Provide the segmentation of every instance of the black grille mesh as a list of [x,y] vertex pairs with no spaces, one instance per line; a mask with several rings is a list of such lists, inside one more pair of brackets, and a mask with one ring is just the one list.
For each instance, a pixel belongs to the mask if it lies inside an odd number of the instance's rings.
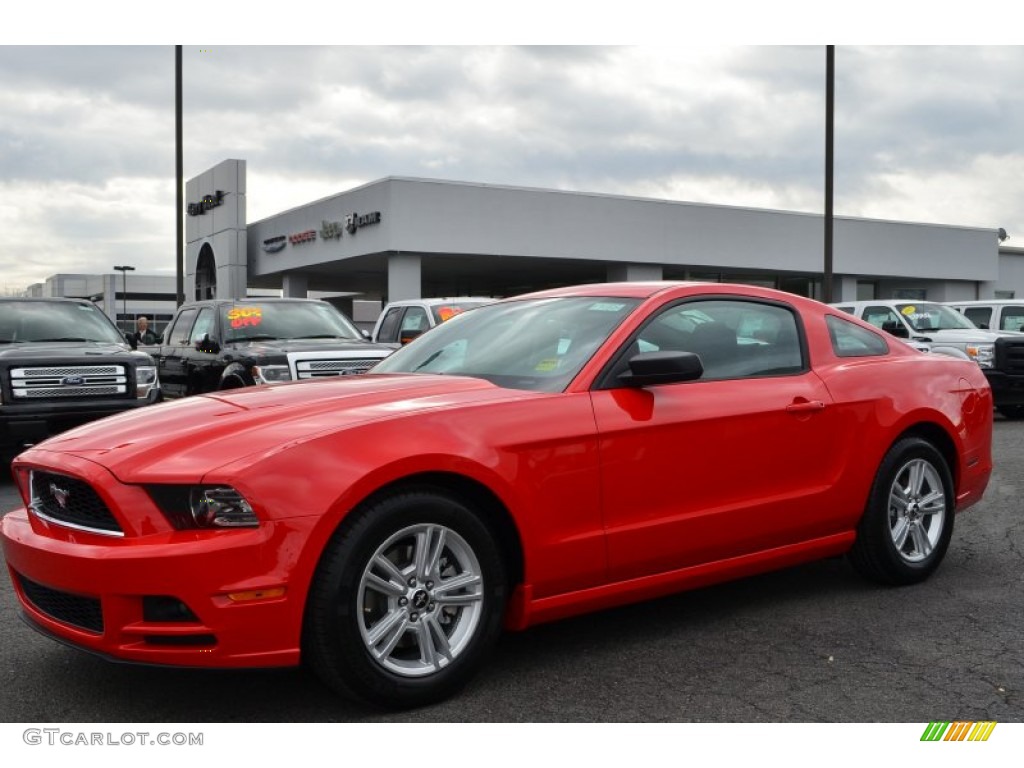
[[1009,374],[1024,374],[1024,338],[1014,338],[1002,337],[996,341],[996,355],[995,368]]
[[72,477],[41,471],[33,471],[31,477],[33,508],[40,514],[57,521],[85,528],[115,533],[121,533],[122,529],[106,505],[93,489],[87,483]]
[[18,581],[28,601],[40,612],[60,622],[98,633],[103,633],[103,621],[100,600],[64,592],[33,582],[21,574],[17,574]]

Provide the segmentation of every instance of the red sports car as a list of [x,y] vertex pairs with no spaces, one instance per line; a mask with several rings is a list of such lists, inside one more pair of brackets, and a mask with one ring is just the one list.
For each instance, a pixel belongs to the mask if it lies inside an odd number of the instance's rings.
[[843,553],[865,577],[888,584],[917,583],[937,568],[950,542],[955,514],[981,499],[991,472],[992,399],[987,381],[975,363],[920,353],[841,311],[790,294],[735,284],[630,283],[572,287],[500,301],[452,318],[381,362],[368,374],[197,396],[107,419],[55,437],[23,453],[12,465],[26,506],[3,517],[0,536],[21,609],[33,625],[60,640],[116,659],[172,665],[231,667],[309,664],[336,690],[387,706],[416,706],[448,696],[472,676],[499,632]]

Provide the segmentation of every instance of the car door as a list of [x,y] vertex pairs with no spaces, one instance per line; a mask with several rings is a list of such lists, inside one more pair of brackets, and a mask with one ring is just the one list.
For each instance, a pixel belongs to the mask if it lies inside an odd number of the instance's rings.
[[[225,367],[221,347],[221,336],[217,330],[216,306],[202,306],[189,334],[187,345],[181,349],[185,382],[185,395],[191,395],[218,389],[221,376]],[[211,348],[201,347],[200,342],[207,340],[213,341],[217,346]]]
[[159,351],[158,360],[159,373],[163,395],[168,398],[175,398],[184,396],[186,392],[186,376],[183,352],[187,348],[189,336],[198,311],[197,307],[189,307],[181,310],[164,335],[164,342]]
[[[801,323],[794,309],[779,303],[727,299],[678,303],[660,312],[633,337],[592,395],[599,436],[603,507],[612,580],[630,579],[789,544],[833,532],[837,524],[830,516],[830,495],[838,467],[829,457],[832,440],[841,439],[831,398],[821,380],[811,371]],[[639,351],[693,351],[702,358],[706,373],[697,381],[633,388],[615,386],[616,367],[625,371],[627,358]]]

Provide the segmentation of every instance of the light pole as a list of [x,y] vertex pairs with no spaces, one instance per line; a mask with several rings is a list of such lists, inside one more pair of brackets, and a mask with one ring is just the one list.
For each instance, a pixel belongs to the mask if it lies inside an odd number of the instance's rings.
[[[126,285],[127,271],[133,271],[136,269],[132,266],[124,265],[113,266],[114,270],[122,272],[123,278],[123,290],[122,301],[123,313],[126,324],[128,319],[127,316],[126,304],[127,290]],[[130,328],[126,333],[130,333]]]

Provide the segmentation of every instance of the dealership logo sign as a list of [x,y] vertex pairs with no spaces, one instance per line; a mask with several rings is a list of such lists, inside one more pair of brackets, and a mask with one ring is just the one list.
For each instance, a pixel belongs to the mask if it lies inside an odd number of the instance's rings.
[[301,232],[292,234],[288,236],[289,242],[293,245],[297,245],[309,242],[315,241],[317,237],[316,230],[308,230]]
[[189,216],[196,216],[205,214],[206,211],[218,206],[222,205],[226,193],[218,190],[213,195],[204,195],[198,203],[189,203],[187,207],[187,212]]
[[339,239],[343,236],[344,226],[342,222],[334,221],[322,221],[322,226],[320,232],[320,236],[322,240]]
[[283,249],[287,243],[287,237],[283,235],[280,235],[263,240],[262,245],[263,250],[268,253],[276,253]]
[[380,223],[381,219],[381,213],[378,211],[367,214],[359,214],[354,212],[346,216],[345,229],[353,236],[359,229],[366,226]]

